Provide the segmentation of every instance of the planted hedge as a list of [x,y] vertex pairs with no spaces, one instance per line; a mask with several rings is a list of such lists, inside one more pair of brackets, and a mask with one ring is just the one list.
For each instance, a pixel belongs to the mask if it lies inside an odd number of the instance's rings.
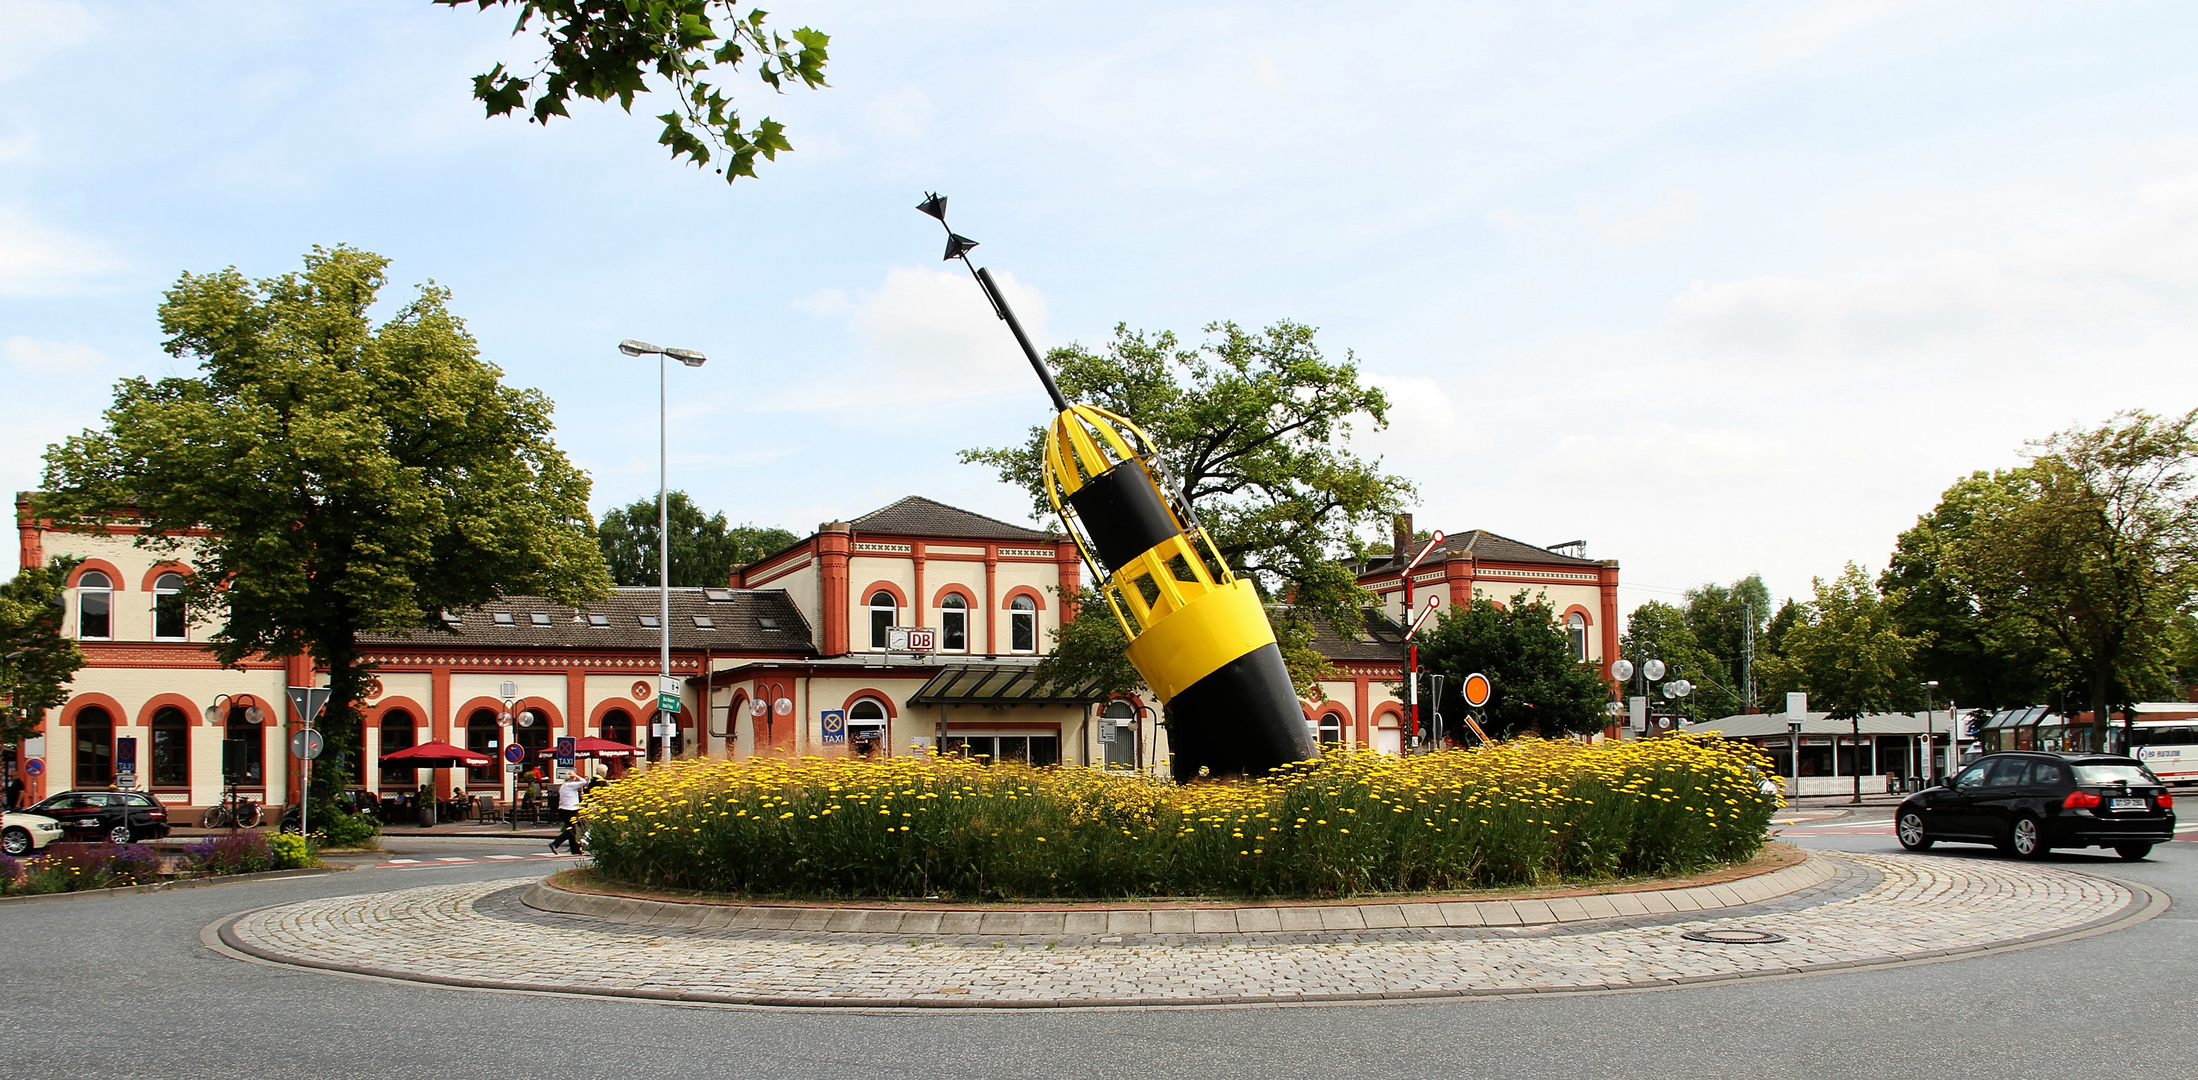
[[1751,747],[1715,740],[1679,737],[1593,745],[1526,738],[1494,747],[1406,757],[1339,751],[1254,782],[1171,783],[1087,768],[1034,768],[943,757],[678,763],[656,766],[591,794],[584,807],[597,869],[610,878],[647,886],[778,897],[1108,898],[1138,896],[1337,896],[1546,883],[1685,872],[1753,856],[1760,848],[1778,798],[1759,789],[1766,760]]

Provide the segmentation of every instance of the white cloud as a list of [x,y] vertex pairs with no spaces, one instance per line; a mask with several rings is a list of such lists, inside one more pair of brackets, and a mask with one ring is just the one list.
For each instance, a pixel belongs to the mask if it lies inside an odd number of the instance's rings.
[[[926,403],[1035,392],[1036,382],[1008,327],[991,310],[977,284],[962,270],[899,268],[889,270],[881,286],[852,300],[833,289],[807,297],[804,309],[817,314],[843,313],[860,347],[861,364],[851,377],[832,376],[828,381],[801,386],[777,403],[777,408],[828,411],[839,408]],[[993,275],[1035,346],[1045,349],[1047,308],[1043,296],[1005,272]]]
[[102,352],[84,344],[38,341],[26,336],[14,336],[0,344],[0,353],[11,366],[42,371],[86,371],[103,365],[107,359]]
[[27,220],[15,212],[0,207],[0,295],[39,296],[58,295],[81,291],[98,275],[119,268],[120,262],[106,253],[100,244]]
[[1363,374],[1364,381],[1385,391],[1389,397],[1388,428],[1375,432],[1362,420],[1356,422],[1351,437],[1354,448],[1363,453],[1379,455],[1391,462],[1444,458],[1485,441],[1478,433],[1461,431],[1459,418],[1447,390],[1437,378],[1373,372]]
[[0,46],[0,81],[5,81],[28,72],[47,56],[85,40],[91,36],[96,22],[82,5],[51,0],[0,0]]

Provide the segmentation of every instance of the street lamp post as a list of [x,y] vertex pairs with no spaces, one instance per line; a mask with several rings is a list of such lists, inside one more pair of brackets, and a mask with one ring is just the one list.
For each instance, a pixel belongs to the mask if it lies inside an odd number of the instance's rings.
[[[1927,698],[1926,721],[1927,735],[1925,747],[1925,765],[1924,772],[1927,783],[1935,782],[1937,774],[1935,740],[1935,689],[1941,685],[1938,680],[1928,680],[1921,684],[1926,691]],[[1953,762],[1950,753],[1949,764]]]
[[[659,523],[660,645],[661,678],[666,681],[671,678],[669,598],[668,573],[667,433],[668,385],[666,358],[676,359],[690,368],[701,367],[707,358],[699,351],[677,348],[661,348],[642,341],[627,339],[619,344],[619,351],[628,356],[658,355],[660,362],[660,468]],[[661,732],[659,762],[669,762],[671,747],[670,725],[676,724],[676,714],[666,712],[662,707],[662,685],[660,681],[657,722],[654,726]]]

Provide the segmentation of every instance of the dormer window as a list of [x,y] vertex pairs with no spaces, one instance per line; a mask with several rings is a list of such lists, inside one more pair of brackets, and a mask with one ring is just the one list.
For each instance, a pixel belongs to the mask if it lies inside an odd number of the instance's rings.
[[586,618],[588,625],[592,628],[607,628],[609,624],[608,616],[600,614],[588,614]]
[[776,632],[780,630],[780,626],[778,620],[774,617],[763,616],[757,618],[757,622],[760,629],[764,631]]
[[532,613],[530,617],[533,625],[545,627],[551,625],[551,616],[546,613]]
[[660,626],[659,617],[654,615],[642,615],[638,617],[639,625],[645,628],[657,628]]
[[731,602],[734,598],[734,590],[727,588],[704,588],[703,592],[705,599],[711,602]]
[[700,615],[692,616],[694,625],[697,629],[714,630],[716,627],[713,617]]
[[512,614],[507,612],[497,612],[492,614],[492,618],[495,625],[502,626],[510,626],[514,625],[514,619]]
[[462,617],[445,609],[440,612],[440,617],[443,622],[448,625],[455,626],[462,625]]

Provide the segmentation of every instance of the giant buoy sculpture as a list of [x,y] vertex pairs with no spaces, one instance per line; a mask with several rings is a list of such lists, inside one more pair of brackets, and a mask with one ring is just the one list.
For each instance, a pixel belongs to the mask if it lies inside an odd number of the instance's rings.
[[1318,755],[1315,743],[1256,588],[1230,570],[1176,485],[1169,482],[1153,442],[1134,422],[1106,409],[1068,403],[988,272],[967,259],[976,243],[946,227],[946,197],[929,193],[919,208],[947,228],[946,261],[962,260],[1032,365],[1057,411],[1044,440],[1043,475],[1048,497],[1127,637],[1129,661],[1166,707],[1175,777],[1254,775]]

